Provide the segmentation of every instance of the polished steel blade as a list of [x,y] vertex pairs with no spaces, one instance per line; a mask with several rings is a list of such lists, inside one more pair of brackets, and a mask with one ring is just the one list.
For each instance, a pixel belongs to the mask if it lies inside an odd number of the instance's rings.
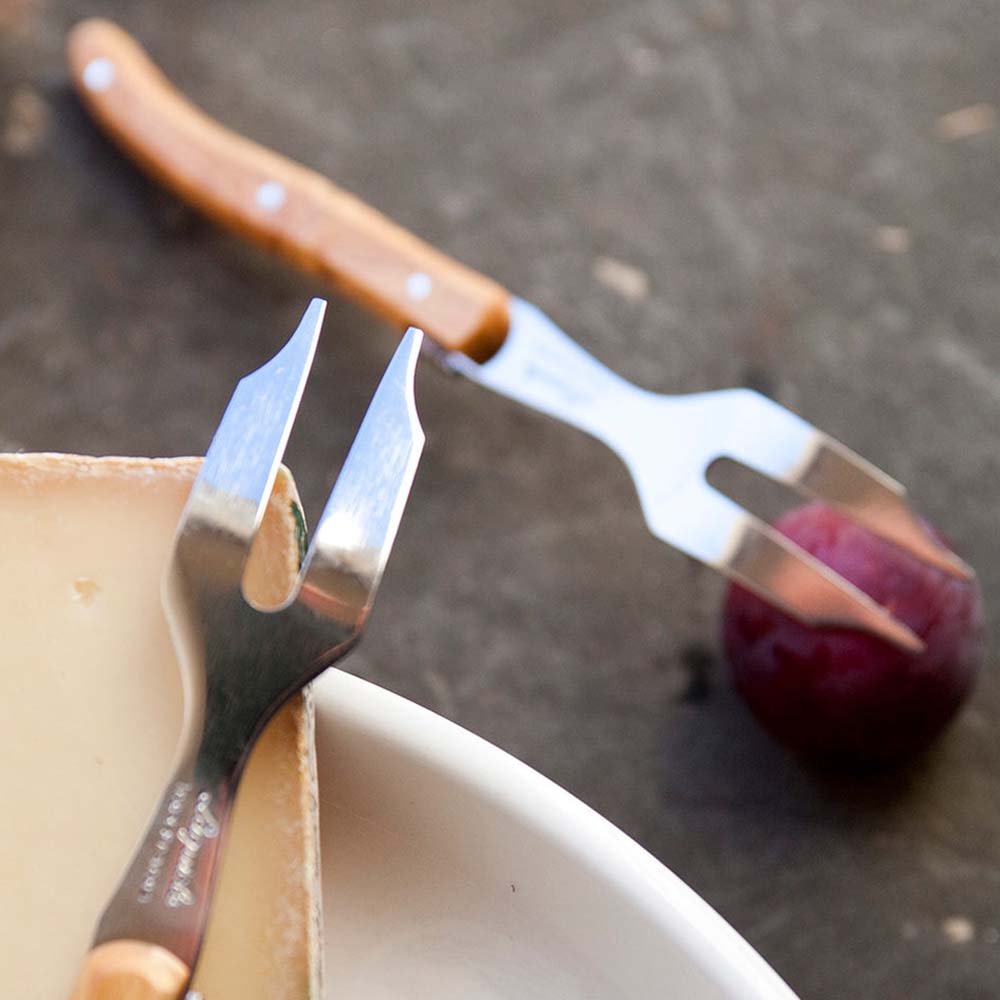
[[195,482],[180,523],[179,532],[183,532],[186,521],[209,508],[213,518],[217,518],[219,503],[225,504],[227,529],[249,544],[260,523],[291,431],[315,354],[326,309],[325,300],[313,299],[292,336],[281,350],[268,362],[240,380],[222,417]]
[[[305,590],[322,580],[322,591],[342,593],[344,601],[358,600],[361,616],[373,600],[401,520],[425,441],[414,400],[414,374],[423,338],[422,332],[411,327],[406,333],[378,387],[315,530],[305,564]],[[341,586],[335,586],[335,578],[341,578]]]

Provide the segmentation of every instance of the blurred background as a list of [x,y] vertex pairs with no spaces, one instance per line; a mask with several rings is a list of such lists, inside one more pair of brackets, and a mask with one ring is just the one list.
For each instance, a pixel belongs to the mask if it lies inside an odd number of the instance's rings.
[[[996,429],[1000,415],[1000,207],[999,188],[1000,17],[987,0],[425,0],[89,2],[0,0],[0,446],[7,449],[157,455],[202,453],[237,377],[261,364],[289,334],[309,296],[330,291],[207,223],[142,177],[97,131],[74,96],[63,61],[64,33],[79,17],[103,13],[133,32],[187,95],[230,126],[323,172],[431,242],[539,305],[604,362],[639,384],[669,393],[749,384],[798,412],[909,485],[917,505],[978,568],[988,605],[1000,579]],[[587,437],[423,365],[417,393],[429,444],[369,635],[349,668],[479,733],[569,789],[639,841],[717,908],[805,998],[987,998],[1000,983],[1000,739],[1000,684],[987,668],[971,704],[931,755],[908,769],[867,779],[829,778],[801,766],[763,735],[728,686],[717,637],[722,581],[648,536],[629,480],[613,455]],[[333,297],[320,355],[287,458],[314,518],[396,339],[392,330]]]

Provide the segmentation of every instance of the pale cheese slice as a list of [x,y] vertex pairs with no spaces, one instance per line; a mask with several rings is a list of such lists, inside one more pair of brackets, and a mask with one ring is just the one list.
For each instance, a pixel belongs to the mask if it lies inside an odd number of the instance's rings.
[[[68,996],[96,923],[152,811],[170,768],[181,724],[181,684],[160,601],[160,581],[183,504],[199,465],[196,459],[147,460],[46,455],[0,455],[0,784],[4,805],[0,834],[0,980],[5,995],[23,1000],[62,1000]],[[211,924],[193,986],[211,1000],[319,1000],[319,906],[315,775],[311,705],[304,695],[282,710],[266,731],[250,760],[237,801]],[[298,564],[299,517],[293,481],[282,471],[250,563],[249,588],[261,603],[274,603],[285,594]]]

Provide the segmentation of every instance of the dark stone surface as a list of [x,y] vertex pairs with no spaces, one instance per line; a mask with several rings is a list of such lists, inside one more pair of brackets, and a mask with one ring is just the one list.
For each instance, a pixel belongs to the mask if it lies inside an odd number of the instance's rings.
[[[516,0],[370,0],[254,2],[0,0],[0,434],[6,447],[103,453],[192,454],[204,449],[235,377],[257,366],[285,337],[316,284],[202,222],[139,176],[93,129],[68,88],[60,49],[65,29],[82,14],[108,13],[141,37],[164,67],[199,103],[235,127],[320,169],[449,252],[537,302],[602,359],[645,386],[670,391],[753,383],[909,484],[920,507],[979,568],[988,605],[1000,581],[996,428],[1000,411],[998,131],[945,143],[936,129],[940,115],[997,97],[1000,21],[986,0]],[[805,998],[988,998],[1000,982],[1000,744],[995,733],[1000,687],[990,664],[971,705],[933,755],[906,772],[865,781],[811,775],[767,741],[729,690],[716,648],[720,581],[647,536],[628,478],[614,456],[581,435],[427,368],[417,388],[429,446],[371,629],[353,669],[481,733],[573,791],[649,848],[728,918]],[[392,345],[393,334],[349,305],[335,302],[289,458],[315,513]],[[649,287],[609,287],[605,256],[646,274]]]

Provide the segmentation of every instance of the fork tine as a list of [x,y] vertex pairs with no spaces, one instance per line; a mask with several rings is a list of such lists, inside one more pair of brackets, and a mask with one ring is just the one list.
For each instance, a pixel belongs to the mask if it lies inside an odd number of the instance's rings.
[[290,433],[315,352],[326,307],[325,301],[313,298],[294,333],[282,349],[266,364],[239,381],[214,436],[195,484],[181,523],[181,530],[190,516],[196,516],[201,506],[210,502],[213,519],[219,520],[220,500],[225,508],[225,529],[249,546],[260,522]]
[[763,522],[743,510],[733,520],[728,548],[715,565],[729,576],[797,619],[811,626],[843,626],[862,629],[914,653],[922,652],[924,645],[915,633],[851,583]]
[[655,497],[644,497],[644,510],[653,535],[719,571],[804,623],[816,626],[841,626],[868,631],[903,649],[918,652],[924,647],[920,639],[906,626],[855,586],[703,480],[686,483],[672,498],[668,508]]
[[797,491],[835,507],[846,516],[940,570],[961,578],[972,579],[975,571],[942,544],[924,526],[906,501],[906,490],[901,484],[848,448],[771,399],[753,391],[738,388],[709,394],[715,407],[725,415],[725,441],[718,451],[777,481],[785,483]]
[[863,526],[899,546],[925,562],[955,576],[971,580],[975,573],[967,564],[935,539],[921,523],[906,500],[906,490],[901,484],[834,439],[817,431],[799,461],[781,477],[783,481],[811,496],[835,507]]
[[322,606],[325,613],[361,618],[372,602],[393,543],[425,440],[416,409],[414,397],[414,376],[423,333],[410,327],[393,356],[374,395],[318,523],[303,568],[302,599],[309,604]]

